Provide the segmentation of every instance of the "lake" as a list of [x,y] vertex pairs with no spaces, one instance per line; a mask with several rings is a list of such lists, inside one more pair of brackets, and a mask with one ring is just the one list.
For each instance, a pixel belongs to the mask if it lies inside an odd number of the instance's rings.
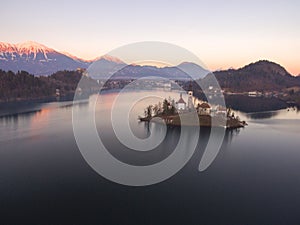
[[[294,108],[255,113],[244,113],[236,110],[236,115],[247,121],[248,126],[242,129],[226,131],[223,143],[216,157],[208,168],[202,172],[197,169],[210,135],[210,129],[201,128],[199,142],[192,157],[180,171],[170,178],[154,185],[137,187],[121,185],[108,180],[96,173],[84,159],[76,144],[72,126],[72,112],[73,108],[84,111],[92,110],[93,106],[87,101],[81,101],[74,105],[70,102],[11,104],[7,107],[2,104],[0,110],[0,224],[7,224],[214,224],[297,224],[300,220],[300,150],[300,113]],[[117,93],[107,91],[97,102],[95,113],[98,133],[105,145],[113,156],[124,163],[140,166],[147,166],[168,158],[177,144],[182,130],[177,127],[167,128],[165,139],[155,150],[142,153],[125,148],[115,136],[110,121],[110,111]],[[156,103],[156,98],[148,98],[131,108],[128,122],[136,137],[145,138],[155,132],[161,132],[161,125],[138,122],[137,117],[143,114],[144,107],[148,104]],[[128,105],[127,99],[137,93],[126,91],[122,102],[117,106],[121,109]],[[178,98],[179,94],[171,92],[164,95]],[[122,109],[117,116],[122,117]],[[189,135],[184,141],[189,142]],[[94,95],[90,99],[98,97]]]

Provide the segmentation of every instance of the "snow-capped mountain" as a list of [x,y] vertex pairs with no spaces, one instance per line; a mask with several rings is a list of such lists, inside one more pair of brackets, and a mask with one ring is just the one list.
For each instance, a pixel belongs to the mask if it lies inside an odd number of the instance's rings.
[[93,61],[103,61],[112,62],[118,64],[127,64],[118,58],[110,55],[104,55],[102,56],[97,58]]
[[23,43],[15,44],[0,42],[0,69],[7,71],[10,70],[14,72],[23,70],[35,75],[50,75],[60,70],[75,70],[78,68],[88,68],[88,75],[93,78],[98,79],[104,79],[112,75],[116,78],[123,79],[139,78],[149,76],[158,76],[170,79],[199,79],[206,75],[208,71],[193,63],[186,62],[177,66],[160,68],[153,66],[128,65],[118,58],[110,55],[105,55],[95,59],[96,60],[84,60],[70,54],[60,52],[41,44],[31,41]]
[[89,66],[90,62],[82,60],[78,58],[65,54],[59,52],[53,49],[32,41],[29,41],[24,43],[14,44],[0,42],[0,69],[5,70],[10,70],[16,72],[19,70],[24,70],[32,74],[37,75],[50,75],[55,72],[59,70],[74,70],[78,68],[86,68]]
[[55,52],[56,51],[43,45],[32,41],[29,41],[27,42],[16,44],[16,48],[18,52],[21,56],[27,56],[28,61],[32,56],[32,60],[35,60],[39,53],[43,55],[45,60],[48,60],[47,54],[53,52]]

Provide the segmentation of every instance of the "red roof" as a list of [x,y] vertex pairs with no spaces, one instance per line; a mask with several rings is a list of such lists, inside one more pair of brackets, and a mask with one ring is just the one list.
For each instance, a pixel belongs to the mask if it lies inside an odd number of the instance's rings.
[[185,102],[182,98],[182,96],[177,103],[184,103],[185,105]]
[[202,105],[201,103],[199,107],[202,108],[207,108],[205,109],[211,108],[209,104],[207,103],[202,103]]

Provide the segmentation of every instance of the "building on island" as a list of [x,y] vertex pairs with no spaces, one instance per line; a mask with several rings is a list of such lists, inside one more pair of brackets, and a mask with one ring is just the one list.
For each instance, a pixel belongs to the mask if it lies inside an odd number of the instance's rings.
[[176,108],[178,111],[182,111],[186,110],[186,103],[183,99],[182,97],[182,93],[180,93],[180,98],[176,103]]
[[184,100],[182,96],[182,93],[180,93],[180,97],[178,101],[175,104],[176,109],[178,113],[191,112],[192,110],[196,110],[199,115],[203,115],[218,116],[226,117],[227,113],[227,110],[225,106],[217,105],[211,105],[207,102],[199,99],[193,96],[193,93],[192,88],[190,83],[189,89],[187,92],[187,104]]
[[206,102],[202,102],[204,103],[198,104],[197,109],[198,114],[203,115],[210,115],[211,111],[211,106]]
[[187,107],[190,112],[193,108],[194,110],[195,97],[194,99],[193,92],[192,83],[190,82],[188,90],[187,94],[188,92],[188,105]]
[[194,108],[193,101],[194,101],[193,96],[193,91],[189,90],[191,91],[188,91],[188,110],[190,111]]

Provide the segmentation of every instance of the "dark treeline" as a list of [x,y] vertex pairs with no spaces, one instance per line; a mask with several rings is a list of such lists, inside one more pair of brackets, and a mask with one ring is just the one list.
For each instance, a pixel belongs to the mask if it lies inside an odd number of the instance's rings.
[[269,111],[283,109],[287,107],[288,106],[283,100],[276,98],[253,97],[252,97],[241,95],[225,95],[225,98],[226,106],[232,108],[232,109],[241,111],[249,113],[252,112],[256,112]]
[[9,71],[8,72],[0,70],[0,101],[2,102],[22,100],[39,99],[48,97],[52,97],[56,95],[56,89],[59,89],[60,95],[63,96],[74,93],[81,78],[83,77],[83,85],[82,89],[86,91],[92,91],[93,88],[97,89],[97,85],[96,81],[82,75],[81,71],[60,71],[55,73],[50,76],[46,77],[36,77],[32,75],[25,71],[20,71],[16,73]]

